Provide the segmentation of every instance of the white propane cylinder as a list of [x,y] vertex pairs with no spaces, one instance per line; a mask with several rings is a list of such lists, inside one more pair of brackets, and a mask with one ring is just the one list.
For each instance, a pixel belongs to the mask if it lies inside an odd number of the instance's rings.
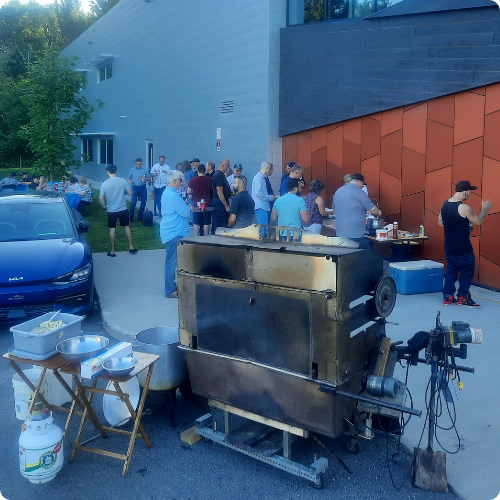
[[38,415],[28,415],[26,422],[27,429],[19,436],[19,450],[20,472],[25,477],[31,482],[37,484],[48,482],[53,479],[62,467],[64,461],[63,452],[63,434],[60,428],[53,423],[53,417],[51,412],[44,408],[42,413]]

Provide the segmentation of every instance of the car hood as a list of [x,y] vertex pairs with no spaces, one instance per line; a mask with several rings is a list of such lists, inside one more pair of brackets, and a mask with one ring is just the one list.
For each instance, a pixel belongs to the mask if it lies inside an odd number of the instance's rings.
[[88,263],[91,259],[91,253],[87,245],[75,238],[23,241],[12,241],[0,243],[0,281],[0,285],[20,285],[24,283],[48,281],[71,272]]

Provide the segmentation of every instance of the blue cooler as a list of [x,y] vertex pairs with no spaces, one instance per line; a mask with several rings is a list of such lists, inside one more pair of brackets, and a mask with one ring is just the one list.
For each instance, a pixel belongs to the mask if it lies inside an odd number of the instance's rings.
[[444,264],[428,260],[422,260],[420,261],[413,261],[393,263],[389,264],[389,275],[395,280],[398,293],[405,294],[412,294],[438,292],[442,291],[444,272]]

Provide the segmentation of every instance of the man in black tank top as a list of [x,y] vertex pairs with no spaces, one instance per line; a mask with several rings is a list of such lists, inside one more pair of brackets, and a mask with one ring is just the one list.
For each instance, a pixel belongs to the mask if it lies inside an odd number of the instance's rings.
[[[449,305],[455,303],[459,305],[477,308],[481,306],[472,300],[469,290],[474,275],[475,259],[470,237],[470,233],[473,225],[481,226],[486,216],[487,211],[492,205],[490,199],[482,203],[482,209],[479,215],[475,214],[472,208],[464,202],[477,187],[472,185],[467,181],[461,181],[457,183],[455,193],[451,198],[444,202],[439,215],[438,224],[444,227],[445,239],[445,252],[447,264],[443,290],[443,305]],[[455,297],[455,282],[459,277],[459,287],[456,300]]]

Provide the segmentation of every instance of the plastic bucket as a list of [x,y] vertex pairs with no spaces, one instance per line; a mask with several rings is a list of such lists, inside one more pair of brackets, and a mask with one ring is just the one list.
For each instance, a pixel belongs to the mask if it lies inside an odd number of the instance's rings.
[[[12,378],[12,385],[14,390],[15,408],[16,418],[24,421],[26,418],[29,405],[33,396],[33,392],[25,383],[21,378],[19,374],[15,373]],[[41,370],[35,368],[27,369],[22,371],[35,387],[38,385],[41,374]],[[45,378],[39,391],[45,396],[47,390],[47,384]]]

